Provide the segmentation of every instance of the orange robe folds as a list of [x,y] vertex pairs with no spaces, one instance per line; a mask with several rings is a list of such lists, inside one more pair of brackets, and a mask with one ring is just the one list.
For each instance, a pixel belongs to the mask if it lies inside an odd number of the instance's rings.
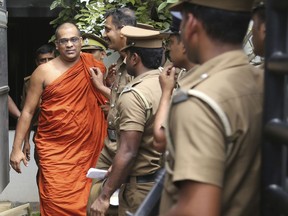
[[103,113],[100,107],[107,99],[94,88],[91,79],[89,68],[93,66],[99,67],[101,71],[105,71],[105,67],[102,62],[98,62],[89,54],[81,54],[80,60],[71,68],[49,85],[45,89],[42,95],[41,109],[37,134],[36,133],[35,141],[40,163],[39,188],[41,211],[41,216],[75,216],[86,215],[86,207],[92,181],[86,178],[86,173],[90,167],[95,167],[99,155],[103,146],[103,142],[106,135],[107,124]]

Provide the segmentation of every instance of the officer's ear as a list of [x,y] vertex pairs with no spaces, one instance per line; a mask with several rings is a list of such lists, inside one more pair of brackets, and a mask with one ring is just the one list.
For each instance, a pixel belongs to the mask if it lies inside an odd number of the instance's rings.
[[[186,13],[185,16],[185,20],[183,20],[182,19],[181,28],[186,30],[182,31],[181,30],[181,34],[182,38],[184,37],[182,36],[190,38],[199,31],[199,28],[201,24],[197,18],[191,13]],[[185,34],[185,36],[183,35],[182,34]]]
[[141,57],[136,53],[134,52],[131,56],[131,62],[134,66],[138,64],[139,62],[140,60],[141,62]]

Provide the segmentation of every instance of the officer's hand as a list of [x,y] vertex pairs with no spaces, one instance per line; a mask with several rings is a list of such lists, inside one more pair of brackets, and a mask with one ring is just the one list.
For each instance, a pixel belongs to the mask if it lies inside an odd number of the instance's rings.
[[21,149],[19,150],[13,149],[10,156],[10,164],[11,166],[16,172],[21,173],[21,171],[20,164],[22,160],[24,164],[26,166],[28,166],[28,161],[27,161],[25,156],[23,152],[22,153]]
[[101,71],[98,67],[92,67],[90,68],[91,74],[91,78],[96,89],[99,89],[104,86],[103,79],[103,75]]
[[90,215],[93,216],[105,216],[105,212],[106,213],[108,209],[110,204],[110,200],[109,198],[105,199],[103,199],[101,195],[93,202],[93,203],[90,208]]
[[176,81],[175,78],[175,67],[172,66],[174,65],[170,65],[166,67],[165,67],[161,73],[160,72],[159,81],[161,86],[162,92],[163,93],[167,93],[171,94],[175,86]]
[[29,141],[25,141],[23,146],[22,151],[23,152],[25,156],[27,161],[30,161],[30,145]]
[[115,81],[116,77],[116,65],[115,63],[111,65],[108,69],[108,73],[105,79],[105,83],[107,87],[111,87]]
[[116,63],[114,63],[110,65],[108,69],[108,73],[107,76],[112,76],[116,74]]
[[110,109],[110,102],[108,101],[106,101],[105,104],[100,106],[105,115],[106,117]]

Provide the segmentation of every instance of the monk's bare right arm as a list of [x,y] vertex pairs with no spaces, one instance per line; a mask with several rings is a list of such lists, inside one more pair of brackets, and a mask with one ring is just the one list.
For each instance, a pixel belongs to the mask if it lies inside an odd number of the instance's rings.
[[16,172],[21,173],[20,164],[22,160],[26,167],[28,164],[26,160],[25,156],[22,151],[22,144],[26,134],[30,126],[32,118],[37,107],[43,90],[44,80],[44,72],[43,67],[39,67],[32,73],[31,80],[26,99],[25,104],[18,121],[16,129],[15,134],[12,150],[10,157],[10,164]]

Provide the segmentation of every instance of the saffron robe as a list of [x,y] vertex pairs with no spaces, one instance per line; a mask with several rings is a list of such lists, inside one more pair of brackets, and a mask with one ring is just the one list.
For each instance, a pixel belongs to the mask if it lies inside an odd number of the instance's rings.
[[99,67],[102,72],[106,70],[102,62],[96,61],[91,54],[81,54],[78,62],[49,85],[45,89],[42,95],[41,110],[39,118],[38,130],[35,138],[35,142],[39,158],[40,167],[39,180],[40,209],[42,216],[69,216],[82,216],[86,215],[86,207],[92,181],[86,177],[87,170],[95,165],[103,146],[107,131],[107,125],[104,114],[100,107],[107,99],[94,88],[91,78],[90,67]]

